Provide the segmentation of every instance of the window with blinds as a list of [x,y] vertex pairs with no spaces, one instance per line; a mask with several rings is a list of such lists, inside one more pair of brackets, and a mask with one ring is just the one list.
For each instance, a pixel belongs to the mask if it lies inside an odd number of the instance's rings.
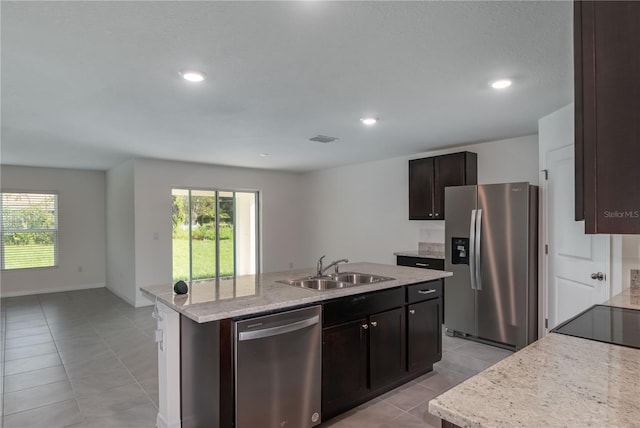
[[0,200],[0,209],[1,213],[0,226],[0,266],[2,270],[48,267],[58,266],[58,195],[51,193],[14,193],[2,192]]

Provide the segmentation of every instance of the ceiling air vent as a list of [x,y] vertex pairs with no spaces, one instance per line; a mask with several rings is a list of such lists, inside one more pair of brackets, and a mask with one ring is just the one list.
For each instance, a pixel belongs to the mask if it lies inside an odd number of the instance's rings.
[[329,143],[338,140],[338,138],[328,136],[320,135],[315,136],[317,137],[313,137],[309,139],[311,141],[323,143]]

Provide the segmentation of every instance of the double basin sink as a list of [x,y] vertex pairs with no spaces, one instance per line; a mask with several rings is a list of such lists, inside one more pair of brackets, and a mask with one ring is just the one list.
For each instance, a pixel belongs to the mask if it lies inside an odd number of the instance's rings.
[[370,274],[355,272],[345,272],[327,276],[310,276],[302,278],[278,281],[278,282],[297,287],[310,289],[320,291],[346,288],[359,285],[370,284],[393,280],[393,278]]

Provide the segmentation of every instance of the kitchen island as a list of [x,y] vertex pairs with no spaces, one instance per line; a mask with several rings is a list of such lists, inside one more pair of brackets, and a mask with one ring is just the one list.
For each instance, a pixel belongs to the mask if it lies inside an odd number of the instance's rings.
[[[430,401],[429,412],[443,420],[443,427],[566,427],[570,426],[619,427],[640,427],[640,349],[620,346],[554,333],[550,334]],[[640,289],[627,289],[604,304],[632,309],[640,309]]]
[[[232,427],[234,418],[234,324],[237,320],[320,304],[323,308],[323,342],[339,343],[367,324],[372,328],[357,333],[362,346],[349,349],[335,346],[323,347],[323,420],[431,370],[433,363],[441,358],[441,309],[442,279],[452,274],[447,272],[370,263],[353,263],[339,266],[343,272],[359,272],[392,278],[386,281],[321,291],[298,288],[278,281],[315,275],[314,269],[304,269],[193,283],[187,295],[175,295],[170,284],[140,288],[144,295],[156,303],[159,331],[159,402],[158,427],[220,426]],[[354,362],[366,373],[340,372]],[[398,355],[396,367],[387,366],[387,355]],[[382,319],[393,320],[395,327],[385,330]],[[362,348],[381,339],[379,350]],[[367,310],[362,303],[370,301],[373,306]],[[358,350],[365,353],[356,355],[344,353]],[[341,382],[340,387],[331,391],[331,386]],[[411,340],[415,335],[429,340]],[[335,376],[327,376],[333,370]]]

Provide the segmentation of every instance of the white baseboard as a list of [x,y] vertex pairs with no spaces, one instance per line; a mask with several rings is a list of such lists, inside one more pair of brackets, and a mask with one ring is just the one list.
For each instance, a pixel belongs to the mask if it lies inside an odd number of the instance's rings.
[[117,290],[114,289],[107,286],[106,288],[114,294],[131,305],[131,306],[135,307],[135,301],[131,300],[128,296],[126,296],[122,293]]
[[41,289],[26,289],[15,291],[5,292],[0,288],[0,297],[4,298],[11,297],[25,296],[29,295],[42,294],[70,291],[75,291],[88,289],[103,288],[105,287],[105,283],[96,283],[92,284],[84,284],[72,286],[58,287],[49,288]]
[[156,421],[156,427],[159,428],[181,428],[181,422],[177,422],[173,424],[169,425],[164,419],[160,413],[158,413]]
[[136,308],[154,305],[156,303],[156,299],[153,299],[146,296],[138,289],[136,295],[136,302],[135,306]]

